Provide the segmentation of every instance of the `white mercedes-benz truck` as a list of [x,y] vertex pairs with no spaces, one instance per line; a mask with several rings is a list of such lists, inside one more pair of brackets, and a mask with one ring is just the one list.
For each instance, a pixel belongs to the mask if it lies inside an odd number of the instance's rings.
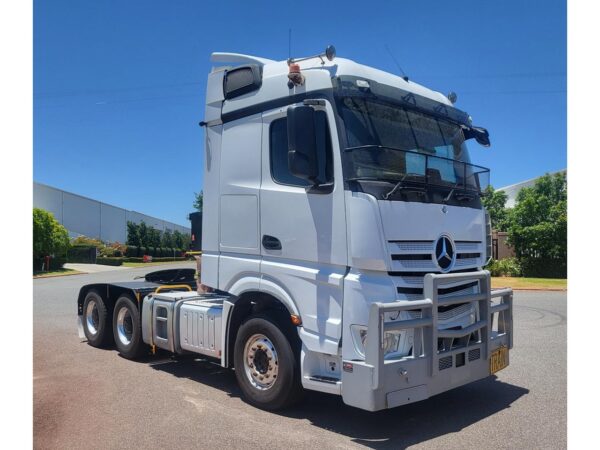
[[446,96],[401,77],[337,57],[332,46],[318,56],[277,61],[232,53],[214,53],[211,60],[218,64],[208,76],[205,117],[204,195],[201,276],[197,288],[192,275],[182,273],[150,277],[136,288],[134,283],[84,285],[78,299],[78,311],[84,334],[93,346],[115,345],[124,356],[134,358],[156,347],[178,354],[195,352],[233,369],[246,400],[264,409],[278,409],[293,403],[305,389],[340,395],[346,404],[372,411],[408,404],[491,375],[508,366],[513,337],[511,289],[491,290],[489,272],[483,269],[491,255],[491,224],[480,199],[489,182],[489,170],[471,163],[467,143],[472,140],[489,147],[488,131],[473,125],[470,116],[454,107],[455,95]]

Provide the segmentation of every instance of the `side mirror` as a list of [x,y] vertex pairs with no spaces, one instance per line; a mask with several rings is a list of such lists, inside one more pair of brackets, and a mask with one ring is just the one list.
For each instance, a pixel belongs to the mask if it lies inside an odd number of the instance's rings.
[[308,181],[314,184],[318,184],[319,169],[316,138],[315,121],[315,110],[309,106],[293,106],[288,108],[287,113],[288,145],[288,166],[290,171],[294,176]]
[[464,134],[466,140],[473,138],[481,145],[488,148],[491,144],[489,136],[489,132],[484,128],[480,127],[472,127],[463,130]]

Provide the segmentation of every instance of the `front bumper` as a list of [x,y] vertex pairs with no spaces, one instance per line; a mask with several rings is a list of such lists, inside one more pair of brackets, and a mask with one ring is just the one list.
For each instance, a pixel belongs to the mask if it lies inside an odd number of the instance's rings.
[[[490,275],[488,271],[466,273],[448,274],[427,274],[424,279],[424,300],[399,301],[388,303],[375,302],[371,306],[368,325],[368,336],[364,361],[343,361],[342,380],[342,397],[346,404],[372,411],[390,408],[422,400],[448,390],[490,376],[490,355],[502,346],[513,348],[512,318],[512,289],[490,290]],[[479,303],[479,320],[463,329],[438,330],[438,307],[463,303]],[[385,331],[414,329],[414,347],[413,356],[392,360],[385,360],[383,352],[383,337]],[[438,287],[450,283],[479,280],[480,293],[439,298]],[[465,344],[442,352],[438,352],[438,338],[453,338],[459,340],[474,333],[478,337]],[[407,311],[421,311],[420,318],[385,322],[385,313]]]

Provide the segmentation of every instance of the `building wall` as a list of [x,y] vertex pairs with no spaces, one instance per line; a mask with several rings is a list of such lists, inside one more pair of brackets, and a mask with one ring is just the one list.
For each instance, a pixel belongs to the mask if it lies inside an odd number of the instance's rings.
[[500,260],[501,259],[514,257],[515,255],[514,249],[508,245],[507,241],[508,239],[508,232],[500,232],[494,230],[492,233],[493,251],[493,255],[494,259]]
[[33,191],[33,206],[51,212],[58,221],[67,228],[71,237],[82,235],[93,238],[97,238],[107,242],[125,242],[127,237],[127,221],[138,223],[144,221],[147,225],[162,231],[168,230],[172,232],[176,230],[182,233],[191,234],[190,228],[140,213],[135,211],[131,211],[71,193],[49,186],[34,182]]

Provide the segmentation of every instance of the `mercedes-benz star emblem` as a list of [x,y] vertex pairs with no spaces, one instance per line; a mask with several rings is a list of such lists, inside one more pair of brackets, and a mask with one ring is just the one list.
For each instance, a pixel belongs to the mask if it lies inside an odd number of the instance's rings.
[[438,265],[443,272],[449,271],[454,264],[455,260],[455,253],[454,246],[452,241],[449,237],[445,236],[441,236],[436,242],[435,251],[435,255],[436,261]]

